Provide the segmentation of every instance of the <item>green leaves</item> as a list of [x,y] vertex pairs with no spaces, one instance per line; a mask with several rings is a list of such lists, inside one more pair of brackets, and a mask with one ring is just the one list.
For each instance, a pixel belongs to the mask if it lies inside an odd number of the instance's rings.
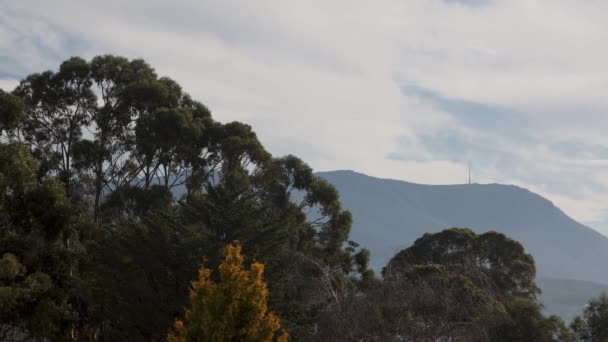
[[524,341],[553,342],[553,341],[566,342],[575,341],[574,337],[571,332],[567,329],[563,321],[555,316],[546,317],[542,314],[541,307],[534,300],[523,298],[516,298],[504,304],[509,317],[497,329],[495,340],[499,342]]
[[223,172],[227,174],[236,171],[245,167],[250,163],[257,164],[261,164],[269,159],[270,155],[263,147],[249,125],[237,122],[231,122],[216,128],[215,132],[218,145],[218,152],[221,151],[222,165]]
[[37,172],[38,165],[26,146],[18,143],[0,144],[0,249],[4,254],[0,262],[0,339],[5,339],[14,334],[35,337],[44,337],[59,340],[66,338],[73,323],[68,302],[75,292],[73,286],[74,279],[73,270],[76,255],[65,243],[71,240],[77,227],[63,184],[54,179],[45,177],[40,179]]
[[[535,283],[535,267],[533,259],[519,243],[497,232],[488,232],[478,235],[466,228],[452,228],[433,234],[427,233],[414,242],[412,246],[400,252],[392,258],[383,272],[386,281],[401,281],[405,279],[407,284],[417,286],[415,281],[410,280],[412,274],[416,275],[421,273],[444,274],[450,279],[449,284],[462,284],[459,294],[470,292],[467,298],[479,297],[471,301],[466,298],[456,299],[452,305],[474,308],[476,304],[484,302],[488,305],[481,311],[467,313],[464,317],[478,318],[482,324],[475,326],[486,336],[491,336],[493,341],[555,341],[572,341],[572,336],[562,321],[555,317],[545,317],[542,313],[542,307],[535,296],[540,292]],[[436,296],[442,297],[443,293]]]
[[14,129],[21,119],[23,118],[25,107],[23,103],[19,97],[7,93],[0,89],[0,132]]
[[10,283],[14,282],[17,277],[25,273],[25,267],[19,263],[15,255],[9,253],[5,253],[0,261],[0,280]]
[[497,232],[489,232],[478,235],[466,228],[451,228],[435,234],[427,234],[415,241],[412,246],[400,252],[392,258],[384,272],[385,276],[389,276],[393,273],[408,269],[414,265],[433,263],[441,264],[453,270],[467,275],[479,285],[489,282],[490,286],[496,290],[498,296],[519,296],[535,298],[539,291],[535,284],[535,267],[533,258],[525,252],[521,244]]
[[[309,282],[321,282],[325,268],[335,271],[339,286],[354,287],[361,282],[373,280],[373,273],[366,268],[370,252],[348,241],[352,218],[349,212],[342,209],[336,189],[327,182],[315,176],[311,168],[295,156],[272,158],[250,125],[238,122],[221,123],[214,121],[208,108],[193,99],[172,79],[158,76],[153,68],[141,59],[130,60],[120,56],[103,55],[89,61],[75,56],[63,62],[57,70],[33,74],[23,79],[12,95],[0,93],[1,128],[9,139],[18,139],[25,144],[0,145],[0,247],[16,256],[29,272],[23,278],[38,271],[51,277],[54,297],[44,300],[68,311],[73,320],[64,321],[60,332],[70,329],[81,339],[103,336],[112,339],[159,339],[187,297],[187,285],[195,272],[201,257],[206,256],[213,265],[227,241],[237,239],[244,243],[248,253],[267,265],[271,307],[287,318],[290,325],[306,331],[313,323],[320,308],[329,304],[332,299],[309,290]],[[48,309],[48,317],[61,317],[59,308],[54,314]],[[32,324],[45,323],[42,319],[32,318]],[[25,328],[33,331],[39,328],[32,325]]]
[[188,285],[195,277],[201,258],[204,253],[199,234],[194,228],[181,224],[178,213],[172,208],[161,210],[153,210],[142,216],[140,221],[121,220],[114,225],[109,225],[98,231],[96,239],[87,243],[89,261],[84,271],[89,286],[93,291],[96,308],[94,323],[100,324],[106,322],[100,330],[103,337],[112,340],[153,341],[163,341],[167,330],[176,316],[182,313],[182,307],[187,303]]
[[96,105],[96,97],[91,87],[92,83],[89,64],[83,59],[74,57],[62,63],[58,72],[49,71],[39,74],[33,74],[24,79],[15,90],[14,94],[20,97],[25,105],[24,116],[20,125],[14,127],[13,136],[20,136],[40,158],[44,162],[42,170],[61,177],[67,191],[69,192],[73,174],[71,167],[72,147],[82,138],[82,129],[90,124]]
[[6,196],[12,195],[17,196],[22,196],[34,186],[36,181],[37,168],[37,164],[31,154],[28,150],[26,145],[15,143],[10,144],[0,144],[0,200],[7,200]]
[[[331,184],[315,175],[311,167],[293,155],[273,159],[250,126],[241,122],[216,123],[207,107],[191,98],[174,79],[159,76],[144,60],[105,55],[88,61],[75,56],[62,63],[58,70],[32,74],[23,80],[11,95],[0,91],[0,128],[7,141],[19,140],[25,144],[0,144],[0,318],[0,340],[7,339],[7,328],[53,340],[160,340],[187,300],[188,287],[203,256],[212,267],[220,264],[220,253],[230,240],[241,240],[248,255],[266,264],[269,308],[279,314],[295,339],[332,340],[344,339],[411,340],[520,340],[535,341],[568,340],[568,330],[558,318],[543,316],[538,302],[534,261],[519,243],[493,231],[478,235],[468,229],[454,228],[423,236],[389,262],[380,281],[368,267],[369,251],[348,239],[353,216],[341,206],[339,194]],[[575,328],[591,337],[594,327],[605,326],[603,298],[578,320]]]
[[62,329],[62,325],[69,319],[66,303],[58,299],[55,293],[56,289],[49,275],[41,272],[29,273],[25,266],[21,264],[16,256],[10,253],[5,253],[0,260],[0,323],[0,339],[7,340],[17,336],[26,336],[30,338],[41,337],[52,337],[56,339],[68,338]]
[[581,316],[576,317],[571,324],[572,329],[579,340],[584,342],[607,341],[608,339],[608,294],[602,294],[602,295],[589,301],[588,305],[584,309]]

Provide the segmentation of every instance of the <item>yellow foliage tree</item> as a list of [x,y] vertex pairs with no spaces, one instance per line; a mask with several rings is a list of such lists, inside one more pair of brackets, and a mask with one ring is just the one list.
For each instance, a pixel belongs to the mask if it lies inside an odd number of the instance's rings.
[[[190,294],[191,308],[186,310],[184,321],[176,320],[173,327],[168,336],[168,342],[189,342],[194,341],[225,342],[230,341],[253,342],[267,342],[272,341],[275,334],[280,328],[279,318],[271,312],[268,312],[267,303],[268,290],[263,278],[264,265],[255,261],[249,270],[244,269],[240,246],[238,242],[234,242],[226,246],[224,253],[225,259],[219,266],[220,282],[216,283],[210,279],[211,271],[203,266],[199,271],[199,279],[192,282]],[[287,342],[288,334],[284,332],[277,338],[277,342]]]

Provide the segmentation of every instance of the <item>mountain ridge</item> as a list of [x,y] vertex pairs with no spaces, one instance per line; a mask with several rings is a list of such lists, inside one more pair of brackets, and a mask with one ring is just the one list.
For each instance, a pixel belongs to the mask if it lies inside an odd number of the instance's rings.
[[[608,273],[599,272],[603,255],[608,260],[608,237],[576,221],[568,216],[551,201],[527,189],[514,185],[494,184],[476,184],[426,185],[391,179],[373,177],[350,170],[336,170],[316,173],[337,187],[343,207],[353,213],[352,239],[369,248],[372,253],[372,267],[377,270],[397,251],[408,246],[425,232],[432,232],[455,226],[470,228],[478,232],[496,230],[521,242],[529,253],[535,257],[539,276],[583,280],[608,284]],[[589,255],[596,252],[600,254],[595,257]],[[383,238],[386,233],[391,237]]]
[[589,299],[608,290],[608,272],[603,260],[608,260],[608,237],[572,219],[551,201],[527,189],[515,185],[497,184],[475,184],[427,185],[391,179],[373,177],[350,170],[339,170],[316,173],[337,187],[343,208],[352,212],[353,220],[350,238],[371,251],[370,266],[378,272],[394,254],[410,245],[425,233],[435,232],[451,227],[468,227],[479,233],[492,230],[500,232],[520,242],[534,258],[537,266],[537,282],[542,291],[540,299],[544,304],[546,313],[558,315],[568,321],[580,312]]

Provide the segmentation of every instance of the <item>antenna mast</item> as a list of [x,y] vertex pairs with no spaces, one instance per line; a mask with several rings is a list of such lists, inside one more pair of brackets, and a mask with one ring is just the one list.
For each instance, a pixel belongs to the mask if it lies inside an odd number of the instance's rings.
[[468,169],[468,183],[470,186],[471,182],[471,168],[469,164]]

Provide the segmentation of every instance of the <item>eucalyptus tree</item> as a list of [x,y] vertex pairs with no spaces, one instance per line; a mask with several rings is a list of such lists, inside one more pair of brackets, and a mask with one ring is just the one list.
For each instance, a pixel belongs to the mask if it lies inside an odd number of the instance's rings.
[[84,128],[90,124],[96,107],[96,96],[91,88],[92,82],[89,64],[83,58],[74,57],[63,62],[57,72],[48,71],[31,75],[22,80],[13,93],[21,98],[25,105],[25,115],[13,135],[20,141],[27,143],[41,162],[42,173],[57,174],[62,181],[70,196],[70,186],[73,181],[74,172],[72,168],[73,164],[74,147],[82,138]]
[[[389,262],[383,271],[385,279],[399,279],[419,268],[438,264],[451,274],[469,279],[471,286],[493,303],[494,312],[493,319],[489,322],[482,320],[472,327],[484,332],[482,340],[503,341],[552,341],[571,340],[572,336],[562,320],[554,316],[547,317],[542,314],[542,306],[536,297],[540,292],[535,283],[535,265],[532,256],[526,253],[522,245],[500,233],[492,231],[480,234],[476,234],[468,228],[450,228],[437,233],[427,233],[415,241],[413,245],[397,253]],[[460,300],[460,305],[472,306]],[[486,318],[489,314],[483,314],[477,317]]]
[[21,99],[16,96],[6,92],[0,89],[0,134],[4,135],[12,131],[15,127],[20,121],[24,114],[25,107]]
[[[71,313],[77,317],[79,336],[97,336],[104,332],[119,339],[152,340],[161,338],[176,311],[187,297],[187,279],[194,278],[201,258],[205,255],[213,263],[227,242],[239,239],[248,253],[266,264],[270,281],[270,307],[286,319],[286,324],[296,330],[311,331],[324,305],[331,300],[326,293],[307,288],[310,282],[322,282],[330,272],[337,275],[335,285],[343,287],[354,286],[363,278],[372,275],[367,266],[369,252],[348,240],[352,217],[342,208],[335,188],[315,175],[310,167],[294,156],[273,158],[260,141],[251,126],[240,122],[220,123],[214,120],[209,109],[186,93],[178,83],[166,77],[160,77],[144,60],[105,55],[88,61],[75,57],[63,62],[58,70],[32,74],[24,79],[11,94],[0,93],[2,119],[0,123],[4,141],[21,142],[34,155],[36,180],[56,179],[60,181],[69,203],[70,251],[83,251],[78,263],[67,268],[75,275],[82,274],[81,288],[85,292],[70,304]],[[136,276],[128,285],[116,287],[116,272],[125,279]],[[90,225],[86,233],[74,223]],[[153,315],[151,307],[159,308]]]
[[384,271],[384,275],[390,275],[420,264],[434,263],[444,265],[450,270],[467,275],[479,286],[495,292],[499,298],[520,297],[535,299],[540,291],[535,284],[536,268],[532,256],[526,252],[520,243],[507,237],[503,234],[491,231],[479,235],[466,228],[450,228],[437,233],[427,233],[415,241],[413,245],[397,253],[389,262]]

